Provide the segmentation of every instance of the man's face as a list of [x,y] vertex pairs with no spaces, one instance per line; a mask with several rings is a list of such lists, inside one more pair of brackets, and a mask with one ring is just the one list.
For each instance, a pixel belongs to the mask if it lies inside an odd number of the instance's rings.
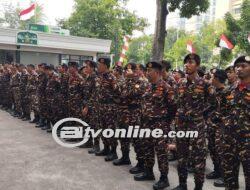
[[211,80],[212,81],[212,85],[216,86],[214,87],[218,86],[219,82],[219,81],[214,75],[213,73]]
[[91,65],[87,64],[85,68],[84,67],[84,72],[89,75],[90,74],[94,73],[93,72],[93,68],[89,66]]
[[107,68],[107,66],[103,63],[99,63],[98,66],[98,72],[101,73],[105,72]]
[[228,80],[231,82],[233,82],[237,76],[234,70],[229,70],[227,73]]
[[147,76],[150,82],[155,81],[159,75],[159,72],[161,72],[155,69],[149,68],[147,72]]
[[190,75],[194,73],[198,70],[199,67],[194,60],[190,59],[188,60],[187,61],[184,66],[185,66],[185,68],[186,74]]
[[250,76],[250,64],[245,62],[243,63],[239,63],[236,67],[236,72],[238,76],[240,79],[244,79]]
[[77,68],[73,66],[70,66],[69,68],[69,72],[72,74],[76,73],[77,72]]

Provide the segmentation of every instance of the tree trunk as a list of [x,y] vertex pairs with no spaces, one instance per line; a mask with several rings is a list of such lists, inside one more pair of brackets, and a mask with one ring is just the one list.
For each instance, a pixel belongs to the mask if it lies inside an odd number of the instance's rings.
[[152,56],[152,60],[157,61],[162,61],[164,54],[165,39],[166,33],[166,19],[168,14],[167,5],[167,0],[156,0],[157,6],[156,21],[154,39],[153,43]]

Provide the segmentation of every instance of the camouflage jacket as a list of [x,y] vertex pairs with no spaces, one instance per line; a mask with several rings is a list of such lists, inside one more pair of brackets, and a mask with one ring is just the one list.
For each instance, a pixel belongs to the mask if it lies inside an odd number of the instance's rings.
[[147,119],[151,120],[158,119],[162,119],[167,121],[170,122],[174,119],[176,110],[176,106],[174,103],[174,93],[173,88],[169,85],[162,79],[161,79],[155,84],[148,84],[144,93],[142,97],[142,115],[143,119]]

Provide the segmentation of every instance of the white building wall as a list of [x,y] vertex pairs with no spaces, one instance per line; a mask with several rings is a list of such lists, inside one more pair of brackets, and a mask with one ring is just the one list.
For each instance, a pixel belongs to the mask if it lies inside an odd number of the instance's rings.
[[40,63],[46,63],[56,65],[60,64],[59,63],[59,55],[57,54],[46,53],[32,52],[20,52],[20,63],[26,65],[30,64],[34,64],[36,65]]

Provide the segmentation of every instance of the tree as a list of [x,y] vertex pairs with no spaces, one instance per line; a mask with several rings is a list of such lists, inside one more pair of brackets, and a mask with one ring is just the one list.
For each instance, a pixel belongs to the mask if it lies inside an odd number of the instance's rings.
[[173,12],[178,9],[179,11],[180,9],[180,16],[183,17],[189,18],[194,15],[198,15],[203,12],[204,12],[208,9],[209,5],[209,1],[207,0],[202,0],[204,1],[198,0],[156,0],[157,8],[156,25],[155,29],[155,33],[153,42],[152,57],[153,60],[162,60],[163,56],[165,40],[164,41],[166,34],[166,18],[169,13],[169,12]]
[[152,43],[152,36],[148,36],[146,35],[132,40],[130,43],[129,49],[127,53],[128,60],[132,60],[137,63],[143,63],[143,64],[147,63],[150,59],[151,55]]
[[[45,18],[45,16],[43,12],[43,7],[39,4],[36,5],[35,16],[31,17],[32,18],[26,21],[21,21],[19,15],[21,11],[19,4],[18,3],[16,7],[12,4],[11,3],[4,5],[4,9],[3,18],[0,19],[0,24],[6,26],[10,28],[21,29],[27,29],[27,26],[32,23],[38,23],[42,24],[44,22]],[[32,2],[31,0],[30,5]]]
[[146,26],[148,25],[146,20],[137,16],[133,11],[133,13],[128,11],[125,6],[128,0],[75,0],[75,10],[72,14],[69,19],[65,20],[61,20],[58,22],[62,27],[70,30],[71,34],[78,36],[91,37],[95,38],[110,39],[112,40],[112,50],[116,55],[116,61],[118,58],[118,51],[122,44],[122,40],[124,35],[132,35],[133,31],[136,30],[143,31]]

